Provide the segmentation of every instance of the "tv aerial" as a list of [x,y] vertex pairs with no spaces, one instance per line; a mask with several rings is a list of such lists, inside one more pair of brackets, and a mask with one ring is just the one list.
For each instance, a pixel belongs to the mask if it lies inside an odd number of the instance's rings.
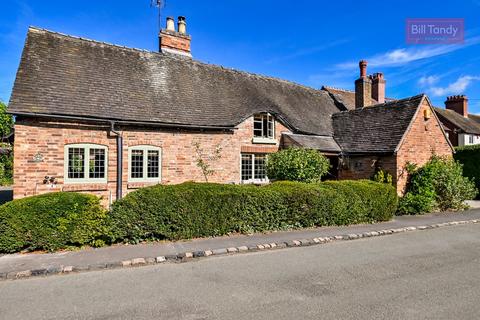
[[154,7],[158,9],[158,32],[161,28],[161,13],[163,8],[165,8],[167,0],[150,0],[150,7]]

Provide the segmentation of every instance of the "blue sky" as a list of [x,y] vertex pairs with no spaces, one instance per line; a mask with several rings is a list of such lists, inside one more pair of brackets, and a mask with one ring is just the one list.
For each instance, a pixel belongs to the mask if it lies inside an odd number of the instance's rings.
[[[368,73],[383,72],[387,81],[387,96],[399,98],[425,92],[437,106],[443,106],[446,95],[465,94],[470,98],[470,113],[480,113],[480,18],[480,0],[433,1],[369,1],[247,0],[168,0],[162,14],[162,27],[165,16],[187,16],[187,30],[192,36],[192,51],[195,59],[251,72],[282,78],[317,88],[326,85],[352,89],[354,80],[358,77],[358,60],[366,58],[369,62]],[[118,0],[86,1],[2,0],[0,6],[2,17],[0,22],[0,99],[8,103],[28,26],[32,25],[60,32],[112,43],[155,51],[158,47],[158,28],[157,13],[150,5],[150,0]],[[463,45],[410,45],[405,43],[405,22],[407,18],[465,18],[465,41]]]

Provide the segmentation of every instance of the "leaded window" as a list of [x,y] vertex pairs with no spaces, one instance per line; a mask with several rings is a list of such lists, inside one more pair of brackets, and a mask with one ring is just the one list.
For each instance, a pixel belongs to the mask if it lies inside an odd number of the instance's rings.
[[107,178],[107,147],[105,146],[93,144],[73,144],[65,146],[65,182],[70,183],[106,182]]
[[161,150],[159,147],[149,146],[134,146],[129,149],[129,181],[148,182],[156,182],[160,181],[161,177]]
[[242,183],[264,183],[269,181],[266,174],[266,154],[249,154],[241,153],[241,179]]

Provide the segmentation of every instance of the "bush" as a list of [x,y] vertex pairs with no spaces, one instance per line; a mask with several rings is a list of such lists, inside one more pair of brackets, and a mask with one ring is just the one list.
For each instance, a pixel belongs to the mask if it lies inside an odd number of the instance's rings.
[[[480,190],[480,145],[468,145],[470,146],[457,147],[454,155],[454,159],[461,163],[463,166],[463,175],[471,179],[475,182],[477,190]],[[477,194],[478,199],[479,194]]]
[[465,208],[464,201],[475,197],[477,191],[473,182],[469,178],[463,177],[462,166],[460,163],[452,159],[433,156],[429,162],[419,169],[414,169],[411,175],[406,195],[401,200],[399,206],[399,214],[406,214],[428,213],[437,209],[442,210],[459,210]]
[[281,180],[305,182],[317,182],[321,180],[322,176],[326,175],[331,166],[328,159],[317,151],[301,148],[288,148],[269,155],[267,159],[267,175],[270,179],[277,180]]
[[100,205],[99,198],[92,195],[73,193],[56,192],[37,196],[29,197],[12,201],[0,206],[0,252],[5,253],[17,252],[21,250],[47,250],[51,251],[71,246],[80,246],[86,244],[101,245],[109,229],[107,225],[107,211]]
[[219,236],[234,232],[246,233],[306,227],[363,223],[388,220],[392,217],[397,205],[397,197],[395,189],[391,186],[370,181],[335,181],[322,183],[277,182],[266,186],[186,183],[178,185],[159,185],[141,189],[129,194],[124,198],[114,203],[110,217],[111,221],[113,241],[137,242],[147,240],[169,239],[173,240],[200,237]]

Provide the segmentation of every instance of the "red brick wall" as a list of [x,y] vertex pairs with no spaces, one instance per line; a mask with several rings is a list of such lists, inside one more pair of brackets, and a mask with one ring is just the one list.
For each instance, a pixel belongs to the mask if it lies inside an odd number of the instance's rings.
[[339,179],[369,179],[374,175],[376,165],[392,175],[393,181],[400,195],[404,193],[408,177],[405,167],[408,162],[416,164],[420,166],[424,164],[431,158],[432,154],[452,156],[452,151],[440,128],[440,123],[434,115],[432,109],[430,119],[425,119],[424,115],[424,111],[430,108],[426,100],[421,107],[396,155],[382,157],[368,156],[350,157],[348,160],[348,167],[340,170],[339,175]]
[[[433,111],[425,100],[411,126],[397,154],[397,190],[401,195],[405,190],[408,176],[405,170],[405,166],[408,162],[416,164],[420,166],[426,163],[431,157],[434,154],[442,156],[452,156],[452,150],[442,132],[440,123],[435,116]],[[431,109],[431,116],[428,120],[424,116],[424,111]]]
[[343,180],[348,179],[352,180],[361,179],[371,179],[374,174],[377,167],[391,174],[395,181],[396,163],[396,158],[394,155],[388,156],[378,156],[370,155],[368,156],[355,156],[343,159],[344,163],[341,167],[339,171],[339,179]]
[[[36,120],[18,120],[15,125],[14,182],[14,199],[54,191],[76,191],[92,193],[104,197],[104,203],[108,203],[115,199],[116,185],[116,140],[114,135],[110,135],[108,126],[103,127],[76,123],[56,122],[48,122]],[[214,175],[209,178],[210,182],[236,183],[240,182],[240,151],[257,152],[272,152],[278,150],[280,140],[282,132],[290,131],[277,121],[275,131],[277,145],[261,145],[252,143],[253,133],[253,117],[244,121],[232,132],[200,132],[173,130],[124,128],[122,132],[124,141],[123,190],[125,194],[134,189],[149,184],[139,183],[128,183],[128,146],[147,145],[162,147],[162,166],[161,170],[162,182],[175,184],[187,181],[205,181],[202,173],[196,164],[194,143],[198,142],[206,154],[213,153],[218,144],[222,149],[221,159],[211,162]],[[108,146],[108,180],[106,184],[64,184],[64,145],[73,143],[93,143]],[[43,184],[44,176],[52,176],[57,178],[57,185]],[[43,162],[34,162],[33,157],[39,153],[43,158]]]

